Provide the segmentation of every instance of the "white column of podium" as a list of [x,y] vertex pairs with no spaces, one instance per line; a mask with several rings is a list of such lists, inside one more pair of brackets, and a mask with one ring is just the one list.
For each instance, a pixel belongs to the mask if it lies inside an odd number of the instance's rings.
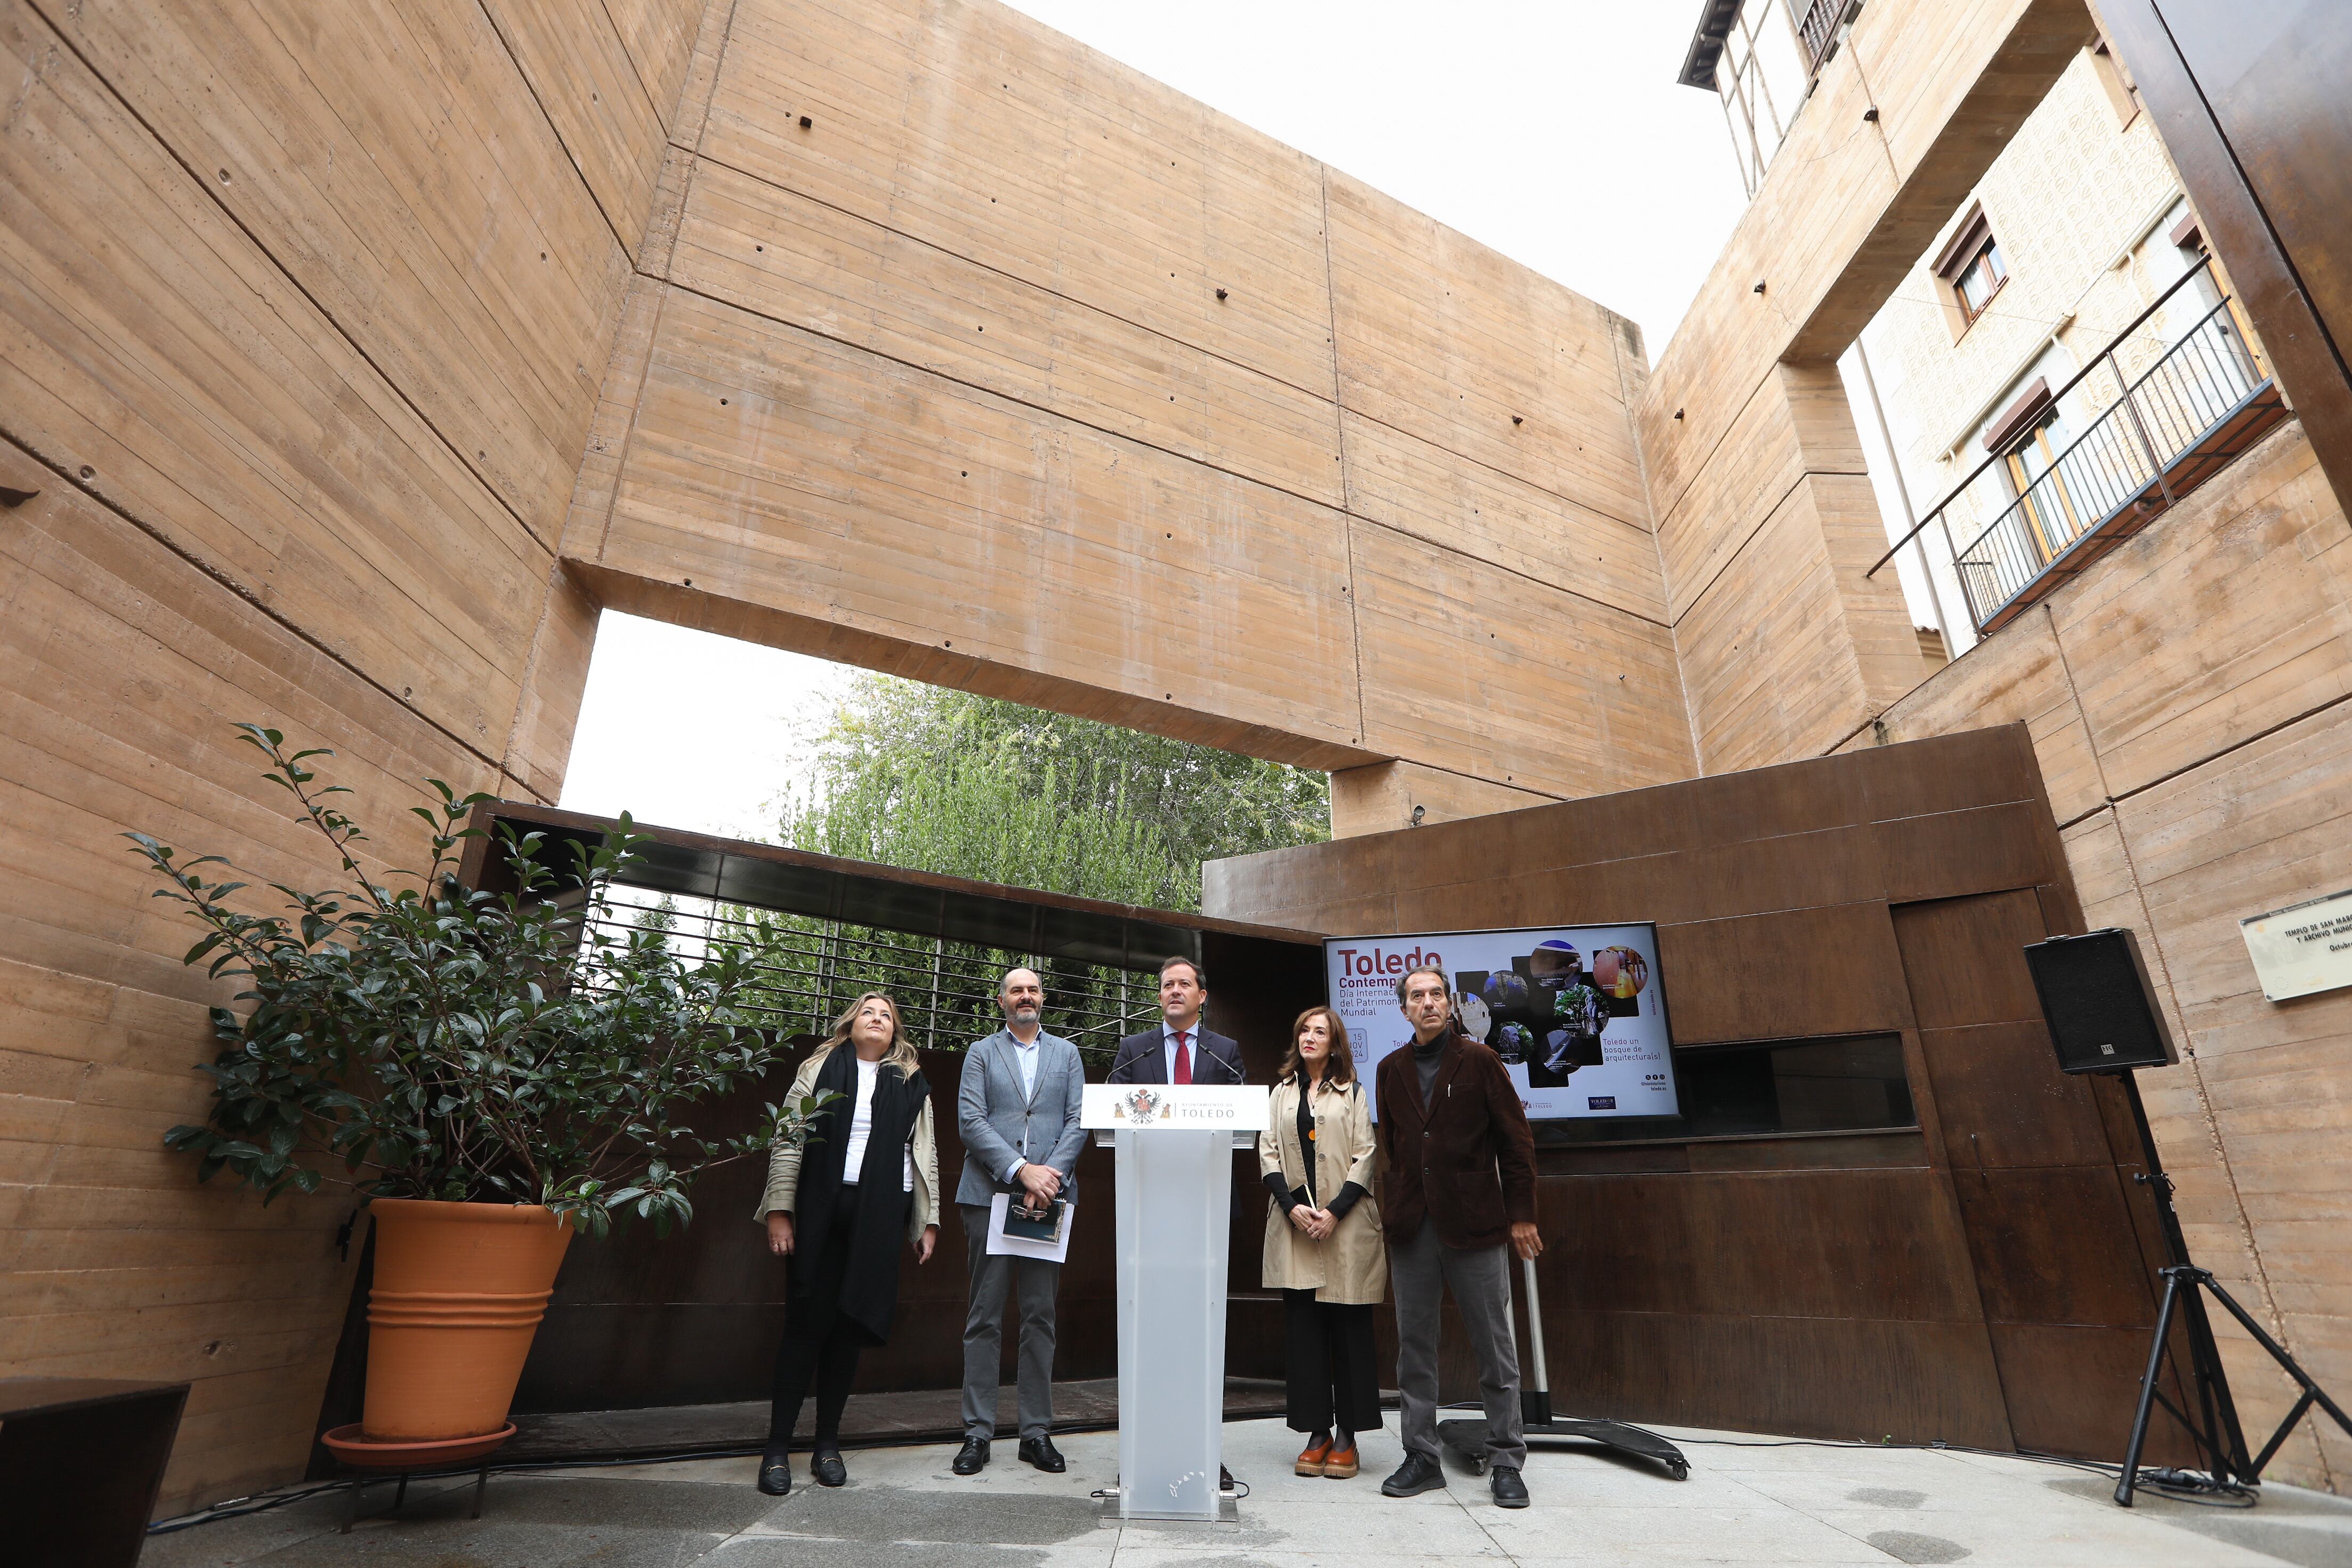
[[1233,1142],[1230,1132],[1183,1131],[1116,1132],[1119,1376],[1119,1501],[1122,1517],[1204,1520],[1218,1518]]
[[1086,1126],[1110,1132],[1116,1153],[1118,1370],[1118,1511],[1122,1518],[1213,1521],[1223,1517],[1219,1481],[1222,1460],[1225,1331],[1234,1156],[1237,1146],[1254,1144],[1267,1118],[1265,1089],[1151,1086],[1155,1105],[1139,1120],[1121,1087],[1088,1085]]

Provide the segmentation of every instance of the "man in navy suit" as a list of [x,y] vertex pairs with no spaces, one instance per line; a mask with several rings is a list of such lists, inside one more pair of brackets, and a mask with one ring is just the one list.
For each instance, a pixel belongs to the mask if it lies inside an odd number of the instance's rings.
[[1240,1048],[1234,1039],[1199,1027],[1207,994],[1202,966],[1189,958],[1176,956],[1164,960],[1160,969],[1160,996],[1161,1026],[1122,1038],[1107,1080],[1110,1084],[1236,1085],[1244,1081]]

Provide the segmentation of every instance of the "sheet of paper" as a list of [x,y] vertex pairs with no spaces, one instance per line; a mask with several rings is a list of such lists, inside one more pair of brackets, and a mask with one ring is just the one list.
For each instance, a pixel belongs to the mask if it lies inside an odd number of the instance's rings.
[[1057,1263],[1065,1262],[1075,1219],[1075,1202],[1065,1202],[1063,1221],[1057,1239],[1049,1243],[1003,1234],[1012,1195],[999,1192],[992,1199],[986,1245],[987,1254],[1040,1258]]

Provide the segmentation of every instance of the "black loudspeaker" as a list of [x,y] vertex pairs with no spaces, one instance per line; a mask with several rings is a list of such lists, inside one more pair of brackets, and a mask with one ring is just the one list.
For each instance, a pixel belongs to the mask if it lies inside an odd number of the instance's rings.
[[2177,1064],[2179,1056],[2153,994],[2133,933],[2126,929],[2106,929],[2074,937],[2061,936],[2024,946],[2025,953],[2062,1071],[2068,1073],[2116,1072]]

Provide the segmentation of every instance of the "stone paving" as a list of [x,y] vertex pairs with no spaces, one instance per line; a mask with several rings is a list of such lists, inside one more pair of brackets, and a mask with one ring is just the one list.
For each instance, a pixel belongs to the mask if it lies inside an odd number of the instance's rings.
[[[1516,1512],[1493,1507],[1483,1480],[1449,1463],[1449,1489],[1399,1502],[1378,1495],[1378,1481],[1401,1458],[1391,1431],[1364,1440],[1364,1474],[1345,1483],[1289,1474],[1298,1440],[1276,1420],[1229,1425],[1228,1466],[1255,1489],[1235,1525],[1103,1524],[1088,1492],[1115,1479],[1115,1434],[1080,1434],[1060,1439],[1070,1472],[1049,1478],[1014,1461],[1009,1440],[980,1478],[953,1477],[950,1445],[850,1451],[845,1489],[814,1488],[799,1455],[793,1495],[773,1500],[755,1491],[751,1458],[492,1477],[483,1520],[470,1521],[471,1481],[419,1483],[399,1513],[372,1512],[344,1535],[340,1495],[152,1539],[142,1562],[151,1568],[1433,1568],[1440,1563],[1553,1568],[1708,1563],[1825,1565],[1965,1563],[1988,1568],[2352,1568],[2352,1500],[2273,1486],[2252,1511],[2203,1508],[2147,1496],[2129,1513],[2108,1501],[2112,1481],[2082,1471],[2018,1459],[1943,1452],[1800,1445],[1734,1434],[1671,1431],[1693,1461],[1689,1479],[1675,1483],[1651,1468],[1584,1452],[1535,1452],[1526,1472],[1535,1506]],[[370,1492],[370,1510],[388,1508],[391,1487]]]

